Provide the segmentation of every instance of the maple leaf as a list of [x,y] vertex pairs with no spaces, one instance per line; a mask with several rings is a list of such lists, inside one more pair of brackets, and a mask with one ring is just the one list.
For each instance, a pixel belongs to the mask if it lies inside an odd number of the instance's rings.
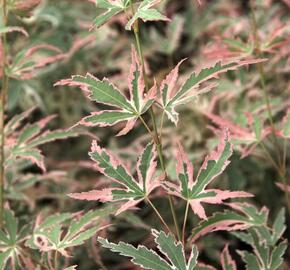
[[27,124],[21,127],[23,121],[29,117],[29,116],[35,108],[33,108],[18,115],[16,115],[5,125],[4,134],[6,138],[5,143],[6,141],[5,148],[7,148],[7,157],[5,162],[6,166],[15,166],[14,161],[19,158],[27,160],[36,165],[44,171],[46,171],[44,161],[44,157],[41,151],[38,147],[50,142],[79,136],[81,132],[74,130],[64,130],[60,129],[51,131],[49,130],[44,130],[45,128],[55,116],[54,115],[46,117],[38,121],[31,124]]
[[131,30],[132,26],[136,20],[141,19],[145,22],[150,21],[160,21],[158,20],[166,21],[170,21],[170,19],[163,15],[156,9],[152,8],[156,3],[160,2],[160,0],[145,0],[141,2],[136,11],[125,27],[126,30]]
[[229,210],[225,210],[224,212],[217,212],[205,220],[201,220],[197,226],[192,230],[192,237],[191,241],[195,242],[198,239],[202,236],[216,231],[231,231],[244,230],[256,226],[265,226],[268,218],[269,210],[264,207],[260,210],[252,205],[245,203],[227,203],[226,205],[230,207],[236,211]]
[[222,173],[230,162],[229,159],[232,154],[232,146],[229,142],[228,131],[224,130],[219,146],[218,144],[217,150],[212,152],[210,155],[206,157],[199,171],[195,181],[193,181],[193,166],[190,162],[186,154],[180,144],[179,144],[177,156],[177,166],[176,168],[179,184],[167,182],[164,183],[164,187],[168,190],[168,192],[185,200],[189,203],[193,211],[202,219],[206,219],[206,215],[202,203],[216,204],[220,204],[227,199],[234,198],[251,197],[252,195],[248,193],[240,191],[231,191],[215,189],[207,189],[207,187],[216,177]]
[[226,245],[222,252],[221,256],[221,260],[222,268],[224,270],[237,270],[237,266],[235,262],[232,258],[229,252],[229,250],[228,245]]
[[198,73],[192,73],[189,77],[177,91],[175,90],[178,74],[179,67],[183,60],[177,64],[177,66],[168,74],[166,78],[162,81],[160,89],[160,96],[159,105],[164,111],[168,118],[176,125],[178,121],[178,114],[175,109],[182,104],[186,104],[196,98],[201,94],[206,93],[213,89],[216,85],[216,83],[212,83],[207,86],[200,88],[201,84],[207,81],[217,78],[221,74],[231,70],[235,70],[240,67],[265,61],[265,59],[249,59],[247,60],[230,60],[233,61],[223,65],[221,62],[216,63],[214,66],[203,69]]
[[42,69],[49,65],[59,61],[64,60],[66,55],[62,52],[59,48],[49,44],[39,44],[29,48],[25,48],[21,50],[15,55],[14,60],[11,65],[9,69],[9,76],[19,80],[28,80],[33,78],[37,76]]
[[156,150],[154,145],[150,143],[145,147],[139,158],[137,165],[137,170],[138,180],[135,179],[128,171],[125,165],[123,165],[121,161],[117,159],[104,149],[97,145],[97,141],[93,141],[92,148],[90,155],[92,160],[96,162],[96,166],[100,172],[120,185],[121,187],[108,188],[101,190],[93,190],[88,192],[74,193],[68,195],[74,199],[83,200],[109,202],[117,202],[121,200],[122,204],[116,213],[117,215],[126,210],[135,206],[144,199],[156,188],[160,185],[160,179],[155,179],[153,178],[157,164],[155,160],[156,158]]
[[125,135],[133,128],[137,119],[149,109],[154,102],[157,90],[155,85],[149,90],[147,94],[144,93],[145,86],[142,68],[138,58],[136,50],[132,46],[132,61],[129,78],[129,85],[130,99],[128,100],[125,95],[122,94],[118,88],[105,78],[101,81],[88,73],[85,77],[81,76],[74,76],[70,79],[60,81],[54,85],[65,85],[78,86],[82,89],[89,92],[89,98],[93,101],[111,106],[117,108],[117,110],[103,110],[98,112],[94,112],[90,115],[82,119],[79,124],[87,126],[98,126],[102,127],[107,126],[112,126],[120,122],[127,122],[125,128],[118,133],[117,136]]
[[[230,131],[231,137],[235,142],[234,144],[239,146],[238,148],[241,152],[241,158],[244,158],[249,155],[254,151],[261,141],[271,134],[271,127],[265,126],[264,121],[261,117],[255,115],[255,116],[248,112],[244,113],[247,119],[247,126],[241,126],[219,116],[209,112],[203,112],[203,114],[211,120],[218,128],[212,126],[208,127],[216,133],[221,133],[225,127]],[[277,136],[280,136],[280,131],[279,135],[277,130]]]
[[286,139],[290,139],[290,108],[286,113],[282,121],[282,127],[281,129],[276,131],[276,136],[282,137],[282,138]]
[[102,246],[109,249],[113,252],[117,252],[124,256],[132,258],[132,262],[137,265],[142,267],[142,269],[163,270],[194,270],[197,264],[198,251],[195,245],[192,246],[190,255],[188,260],[186,260],[185,253],[184,249],[181,242],[176,242],[172,235],[164,233],[163,231],[152,230],[151,232],[154,238],[157,245],[158,250],[162,253],[163,256],[160,255],[153,250],[141,245],[136,248],[129,244],[123,242],[119,242],[118,244],[111,243],[106,239],[99,237],[98,240]]
[[[114,16],[118,15],[119,13],[124,12],[130,7],[130,0],[118,0],[114,1],[110,0],[96,0],[96,5],[106,11],[96,17],[92,27],[99,27],[103,25],[107,22]],[[152,7],[161,0],[142,0],[138,6],[132,17],[128,22],[125,27],[126,30],[131,30],[132,26],[136,20],[140,19],[144,21],[144,22],[149,21],[158,21],[156,20],[170,21],[167,17],[163,15],[156,9]]]

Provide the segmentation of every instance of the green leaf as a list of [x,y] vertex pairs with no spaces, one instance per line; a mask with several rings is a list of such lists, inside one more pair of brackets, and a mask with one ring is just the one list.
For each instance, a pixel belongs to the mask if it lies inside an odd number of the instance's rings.
[[[232,153],[232,147],[228,139],[227,134],[225,140],[224,144],[223,146],[223,141],[219,148],[217,153],[215,153],[211,158],[210,156],[208,162],[207,159],[199,172],[199,173],[197,177],[196,182],[192,191],[192,197],[197,195],[216,177],[222,172],[229,162],[228,159],[231,157]],[[215,158],[215,154],[217,155]]]
[[104,79],[101,81],[89,74],[88,73],[85,77],[81,76],[73,76],[72,78],[72,82],[75,82],[80,84],[81,86],[88,87],[90,94],[89,98],[94,101],[122,109],[132,112],[134,112],[134,110],[132,106],[125,96],[111,83],[106,79]]
[[150,167],[151,169],[156,166],[155,161],[154,163],[155,155],[156,155],[154,151],[154,145],[153,143],[149,143],[144,149],[142,153],[138,162],[138,166],[137,171],[139,174],[140,181],[141,179],[143,183],[143,189],[145,192],[146,188],[147,177],[152,177]]
[[254,118],[254,122],[253,124],[254,130],[256,137],[257,141],[260,141],[261,139],[262,130],[263,128],[261,119],[255,116]]
[[220,74],[225,73],[230,70],[235,70],[240,67],[251,64],[253,64],[264,61],[264,59],[255,59],[253,60],[236,61],[225,65],[220,64],[222,62],[215,64],[215,66],[203,69],[198,73],[192,73],[189,77],[181,87],[174,95],[166,100],[166,102],[163,102],[162,107],[168,117],[173,123],[177,124],[178,120],[178,113],[174,110],[180,105],[185,104],[191,101],[199,95],[208,92],[216,85],[212,84],[210,86],[199,89],[200,85],[205,82],[217,78]]
[[82,120],[80,123],[87,126],[93,125],[102,126],[111,126],[122,121],[127,121],[137,116],[133,113],[128,112],[126,111],[110,110],[106,110],[104,111],[99,112],[95,113],[92,113],[91,115],[84,118]]
[[145,22],[150,21],[169,21],[169,19],[165,16],[160,13],[157,9],[151,8],[156,2],[156,0],[146,0],[142,2],[141,2],[134,15],[128,22],[125,27],[126,30],[131,30],[132,26],[136,20],[141,19]]
[[229,135],[227,130],[224,130],[221,137],[221,140],[216,150],[206,157],[201,167],[195,180],[193,178],[193,167],[187,155],[179,143],[177,158],[177,167],[176,167],[179,185],[168,183],[166,182],[162,185],[167,189],[170,194],[180,197],[188,202],[193,212],[198,215],[202,219],[206,219],[206,214],[202,203],[218,204],[225,203],[224,201],[228,199],[235,198],[251,197],[252,195],[248,193],[240,191],[231,191],[207,188],[210,183],[219,175],[223,172],[229,163],[229,159],[232,154],[232,146],[229,141]]
[[67,220],[71,218],[71,214],[69,213],[61,213],[63,214],[58,214],[52,215],[48,217],[40,224],[38,228],[41,229],[49,229],[49,228],[57,225],[62,223]]
[[217,230],[230,231],[234,229],[232,228],[241,229],[245,229],[253,225],[250,219],[249,218],[232,211],[226,211],[222,212],[218,212],[211,216],[206,220],[202,220],[192,231],[193,242],[194,241],[204,235],[207,234],[212,231],[219,231]]
[[287,243],[288,242],[284,241],[279,244],[279,245],[274,248],[272,253],[271,260],[271,264],[269,269],[271,270],[275,270],[279,268],[283,262],[283,256],[287,248]]
[[144,268],[144,269],[163,270],[172,270],[172,269],[168,263],[154,252],[155,251],[149,250],[143,246],[138,246],[138,249],[133,246],[129,244],[123,243],[125,242],[120,242],[117,244],[111,243],[106,239],[100,238],[99,236],[98,240],[104,248],[107,248],[114,252],[120,253],[121,255],[132,258],[132,262]]
[[256,256],[247,251],[239,252],[239,253],[242,257],[242,258],[246,264],[246,269],[249,270],[255,270],[262,269]]
[[174,239],[171,234],[166,235],[162,230],[161,232],[153,231],[153,234],[155,238],[155,240],[158,245],[158,249],[170,260],[171,264],[175,266],[177,268],[175,269],[185,270],[187,269],[186,265],[186,261],[185,261],[183,248],[181,243],[180,242],[176,244]]
[[4,214],[5,226],[9,235],[10,242],[12,245],[16,243],[17,238],[18,224],[18,220],[13,216],[12,212],[8,211],[4,211]]
[[9,258],[12,256],[13,252],[12,250],[7,250],[9,251],[6,251],[2,253],[0,253],[0,269],[3,270],[5,269],[5,266]]
[[282,131],[284,136],[286,137],[290,135],[290,109],[284,119],[284,124],[283,131]]
[[72,239],[71,240],[62,242],[59,246],[59,248],[65,248],[77,246],[81,245],[87,240],[94,236],[99,229],[99,227],[95,227],[88,229],[83,232],[77,233],[79,234]]
[[102,246],[109,249],[114,252],[117,252],[124,256],[130,257],[132,258],[132,262],[140,266],[145,269],[159,270],[163,269],[164,270],[194,270],[196,266],[197,262],[198,252],[196,246],[192,246],[192,250],[189,259],[188,263],[186,263],[185,253],[181,242],[176,243],[173,236],[169,234],[166,234],[162,231],[152,230],[152,235],[153,235],[158,246],[157,247],[160,252],[166,257],[164,258],[158,255],[155,251],[147,249],[146,247],[140,245],[136,248],[129,244],[123,242],[119,242],[119,244],[110,243],[107,239],[99,238],[98,239]]
[[98,28],[105,24],[108,21],[114,16],[125,10],[128,5],[122,5],[116,1],[115,2],[111,2],[107,0],[97,0],[97,7],[99,7],[103,9],[105,9],[107,10],[96,17],[93,24]]
[[56,130],[52,131],[47,131],[45,132],[40,136],[30,141],[27,145],[27,147],[34,147],[42,145],[56,140],[60,140],[69,138],[76,137],[80,135],[80,132],[75,130]]
[[88,153],[94,162],[95,161],[103,174],[116,181],[125,187],[129,190],[134,192],[142,196],[143,195],[143,191],[134,179],[128,172],[126,168],[122,164],[109,154],[106,150],[101,148],[95,143],[92,148],[92,152]]
[[275,220],[273,226],[272,243],[274,246],[277,242],[282,236],[286,228],[285,221],[285,208],[282,208],[277,215],[276,219]]

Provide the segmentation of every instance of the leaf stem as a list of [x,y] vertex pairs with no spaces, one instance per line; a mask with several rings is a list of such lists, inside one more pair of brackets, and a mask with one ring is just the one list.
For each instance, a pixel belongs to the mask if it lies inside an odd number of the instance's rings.
[[[152,121],[154,133],[149,133],[154,136],[152,138],[156,146],[159,159],[162,170],[166,177],[167,177],[166,169],[163,155],[162,146],[158,133],[155,114],[152,108],[150,108],[149,111]],[[134,38],[135,36],[136,45],[139,57],[141,62],[144,78],[146,91],[148,92],[149,89],[148,84],[148,79],[146,75],[144,57],[140,39],[139,32],[139,25],[138,20],[134,22],[133,26]],[[178,239],[179,240],[181,241],[181,236],[177,220],[176,212],[175,211],[172,196],[170,195],[169,194],[168,198],[171,211],[176,231]],[[135,12],[132,0],[130,0],[130,6],[133,14],[133,16]],[[146,124],[145,128],[148,125]]]
[[[266,84],[265,75],[263,63],[258,63],[257,66],[258,72],[259,72],[261,88],[262,90],[266,106],[270,123],[272,134],[277,153],[278,161],[280,165],[282,161],[280,155],[280,150],[281,150],[276,134],[276,129],[274,124],[273,115],[271,107],[270,100],[266,87]],[[263,57],[260,47],[260,40],[258,35],[258,31],[257,22],[254,9],[254,5],[253,0],[251,0],[250,4],[251,12],[252,25],[256,52],[258,57]]]
[[[270,99],[266,88],[266,84],[264,68],[263,63],[258,63],[257,66],[260,78],[261,88],[263,92],[264,98],[266,105],[271,128],[271,132],[277,154],[278,162],[278,166],[271,156],[266,147],[262,142],[261,144],[264,150],[275,167],[277,171],[284,186],[285,191],[284,191],[286,199],[288,210],[290,214],[290,200],[289,195],[286,188],[287,186],[287,182],[285,176],[285,164],[284,157],[286,153],[285,145],[282,150],[281,148],[276,135],[276,129],[274,124],[273,115],[270,103]],[[258,30],[254,7],[254,1],[252,0],[250,2],[251,15],[253,32],[255,45],[255,49],[259,58],[262,54],[260,47],[260,40],[258,34]]]
[[163,126],[164,122],[164,118],[165,114],[164,109],[162,112],[160,126],[159,131],[160,129],[159,133],[160,141],[162,137]]
[[187,219],[188,215],[189,207],[189,201],[187,201],[185,211],[183,224],[182,233],[182,241],[184,248],[185,246],[185,232]]
[[58,268],[58,252],[59,251],[55,250],[54,257],[54,270],[57,270]]
[[[0,151],[0,228],[2,228],[4,223],[3,219],[4,213],[4,189],[5,167],[4,165],[5,161],[5,157],[4,150],[5,145],[4,122],[5,115],[6,99],[8,88],[9,79],[6,73],[6,63],[7,59],[6,54],[6,35],[7,34],[3,33],[1,39],[2,46],[3,50],[2,55],[2,64],[1,62],[2,70],[2,87],[0,99],[0,134],[1,138]],[[3,27],[5,27],[7,23],[7,5],[6,0],[1,0],[1,4],[3,23]]]
[[262,141],[261,140],[260,144],[262,147],[269,160],[276,169],[279,175],[280,180],[282,183],[284,187],[284,193],[287,205],[288,212],[290,213],[290,200],[289,195],[287,191],[287,182],[285,176],[285,172],[281,170],[272,157],[270,153]]
[[148,132],[151,136],[152,137],[154,137],[154,135],[150,128],[147,124],[144,119],[140,114],[139,117],[139,118],[142,123],[147,130]]
[[164,226],[165,229],[172,234],[173,234],[172,232],[165,221],[164,220],[157,208],[155,207],[151,200],[147,197],[146,201],[148,202],[148,203],[152,208],[156,214],[158,218],[159,218],[161,222]]

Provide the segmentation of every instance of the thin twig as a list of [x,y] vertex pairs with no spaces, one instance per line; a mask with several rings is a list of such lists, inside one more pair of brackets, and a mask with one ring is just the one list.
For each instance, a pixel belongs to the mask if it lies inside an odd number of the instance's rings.
[[187,201],[185,211],[183,224],[182,233],[182,241],[184,247],[185,245],[185,232],[187,219],[188,215],[189,205],[189,201]]
[[[0,130],[1,134],[0,157],[0,228],[2,228],[4,223],[3,217],[4,215],[4,191],[5,165],[4,167],[5,159],[5,155],[4,150],[5,144],[4,123],[4,119],[6,103],[6,95],[7,97],[9,79],[7,75],[6,74],[6,58],[7,60],[6,53],[6,35],[4,32],[2,35],[1,41],[3,49],[2,56],[2,87],[0,99]],[[2,10],[3,26],[5,27],[7,23],[7,5],[6,0],[2,0],[1,5]]]
[[[153,140],[156,145],[158,156],[162,170],[166,177],[167,177],[166,169],[163,156],[162,145],[159,136],[157,128],[156,119],[154,112],[152,108],[150,108],[149,111],[152,121],[154,133]],[[137,49],[140,60],[141,61],[142,69],[144,77],[146,91],[147,93],[149,89],[148,84],[148,80],[145,69],[145,64],[143,52],[139,34],[139,26],[138,19],[135,23],[134,21],[133,30]],[[181,241],[181,236],[177,220],[177,218],[173,203],[173,199],[172,198],[169,194],[168,198],[171,211],[176,231],[178,239]],[[130,4],[133,15],[135,12],[132,0],[130,0]]]
[[164,226],[165,229],[173,235],[172,231],[170,229],[167,224],[164,220],[162,216],[149,198],[146,199],[146,200],[148,203],[152,208],[158,217],[161,222]]

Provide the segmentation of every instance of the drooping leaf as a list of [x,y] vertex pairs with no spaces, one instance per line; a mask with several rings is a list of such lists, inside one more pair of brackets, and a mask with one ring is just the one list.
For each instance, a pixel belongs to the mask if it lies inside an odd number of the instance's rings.
[[98,103],[101,103],[115,108],[118,110],[106,110],[95,112],[81,120],[79,124],[87,126],[98,126],[102,127],[107,126],[112,126],[120,122],[125,122],[127,123],[124,129],[120,131],[118,135],[124,135],[130,131],[134,126],[136,120],[150,108],[154,102],[157,90],[155,84],[145,95],[144,91],[145,85],[142,67],[139,62],[137,54],[134,48],[132,46],[132,61],[129,78],[129,84],[130,100],[115,86],[106,79],[101,81],[89,74],[85,76],[74,76],[70,79],[60,81],[54,85],[64,85],[77,86],[89,93],[89,99]]
[[0,35],[13,32],[17,32],[21,33],[27,37],[29,36],[29,35],[25,29],[21,27],[13,26],[9,26],[5,27],[0,27]]
[[52,131],[48,130],[44,131],[44,129],[48,124],[55,116],[49,116],[38,121],[32,124],[28,124],[21,128],[21,122],[29,116],[32,111],[33,110],[29,110],[13,118],[5,125],[5,132],[6,140],[8,151],[7,150],[8,156],[6,159],[6,164],[9,166],[13,166],[16,159],[22,159],[29,160],[33,164],[35,164],[44,171],[46,170],[44,163],[44,157],[41,152],[41,150],[37,148],[42,145],[56,140],[60,140],[78,136],[82,133],[76,130],[56,130]]
[[[219,62],[215,66],[203,69],[198,73],[192,73],[182,86],[175,92],[171,91],[171,94],[165,94],[162,92],[167,91],[167,87],[162,87],[161,90],[162,102],[161,100],[160,105],[168,117],[173,123],[177,124],[178,120],[178,114],[175,109],[180,105],[188,103],[199,95],[207,92],[211,90],[216,84],[212,84],[206,87],[199,89],[200,85],[205,82],[217,78],[221,74],[226,72],[230,70],[235,70],[240,67],[265,61],[264,59],[254,59],[252,60],[242,60],[230,63],[223,65]],[[179,72],[178,71],[179,63],[175,69],[175,73]]]
[[121,242],[118,244],[111,243],[107,240],[99,237],[98,240],[101,244],[103,247],[108,248],[113,252],[117,252],[124,256],[133,257],[132,262],[138,265],[139,265],[145,269],[152,269],[169,270],[171,269],[169,264],[163,259],[157,255],[154,251],[150,250],[143,246],[138,246],[140,247],[136,248],[134,246]]
[[137,167],[138,179],[137,181],[128,171],[121,161],[99,146],[95,140],[92,145],[92,150],[90,153],[91,158],[96,164],[96,168],[103,174],[117,183],[120,186],[101,190],[94,190],[87,192],[69,194],[70,197],[81,200],[91,200],[105,202],[116,202],[120,201],[122,204],[116,213],[116,215],[136,205],[150,194],[154,189],[160,185],[159,180],[154,178],[154,176],[156,165],[156,150],[154,145],[150,143],[146,146],[139,158]]
[[19,80],[28,80],[37,77],[41,70],[45,69],[45,67],[54,63],[62,61],[66,58],[66,54],[62,52],[59,48],[49,44],[41,44],[20,50],[15,56],[11,65],[8,70],[8,74],[9,76]]
[[177,244],[171,234],[166,235],[163,231],[158,232],[155,230],[153,230],[152,233],[155,238],[156,243],[158,244],[158,248],[168,259],[173,267],[173,269],[188,270],[194,270],[197,263],[198,252],[196,246],[193,246],[191,252],[190,258],[187,265],[185,255],[182,244],[179,241]]
[[68,256],[69,254],[67,249],[72,247],[81,245],[87,240],[96,234],[96,232],[103,228],[100,223],[100,219],[107,215],[111,214],[114,210],[113,208],[110,207],[88,212],[80,217],[79,219],[75,218],[73,214],[68,213],[56,214],[48,217],[41,223],[37,224],[32,235],[26,242],[27,246],[33,249],[37,249],[41,252],[47,252],[52,250],[60,252],[64,256]]
[[202,236],[211,232],[218,231],[227,231],[244,230],[253,226],[260,226],[265,225],[268,217],[268,209],[262,208],[259,212],[254,206],[247,204],[236,203],[228,204],[240,213],[235,212],[227,210],[223,212],[218,212],[211,216],[206,220],[202,220],[192,231],[192,241],[195,241]]
[[159,255],[154,251],[143,246],[138,246],[137,248],[129,244],[122,242],[116,244],[108,242],[108,240],[99,237],[98,240],[102,246],[120,254],[127,257],[131,257],[133,263],[140,266],[144,269],[161,270],[172,270],[176,269],[181,270],[194,270],[196,266],[198,253],[197,248],[193,246],[188,262],[186,262],[185,254],[181,243],[179,241],[177,244],[172,235],[168,235],[161,231],[152,230],[152,235],[153,235],[158,246],[157,247],[159,251],[164,254],[165,259]]
[[229,191],[224,191],[216,189],[206,189],[209,184],[219,175],[222,173],[229,163],[229,159],[232,154],[232,145],[229,143],[228,132],[224,131],[221,141],[216,150],[206,157],[194,182],[193,177],[193,167],[180,144],[177,156],[178,163],[176,171],[179,181],[179,185],[165,182],[164,185],[168,192],[185,200],[188,201],[193,211],[202,219],[206,219],[206,215],[202,203],[218,204],[223,203],[223,201],[230,198],[247,197],[253,196],[250,194],[245,192],[237,191],[233,192]]
[[[263,218],[258,218],[260,221],[246,231],[232,233],[242,241],[246,243],[252,247],[253,252],[251,253],[247,251],[239,251],[239,253],[246,264],[246,269],[250,270],[255,269],[260,269],[275,270],[279,268],[283,262],[283,256],[286,250],[287,246],[286,241],[282,241],[278,243],[285,229],[285,225],[284,210],[281,210],[278,214],[273,225],[273,228],[270,228],[268,224],[268,216],[265,210]],[[252,209],[248,206],[246,210],[248,213],[252,213]]]

